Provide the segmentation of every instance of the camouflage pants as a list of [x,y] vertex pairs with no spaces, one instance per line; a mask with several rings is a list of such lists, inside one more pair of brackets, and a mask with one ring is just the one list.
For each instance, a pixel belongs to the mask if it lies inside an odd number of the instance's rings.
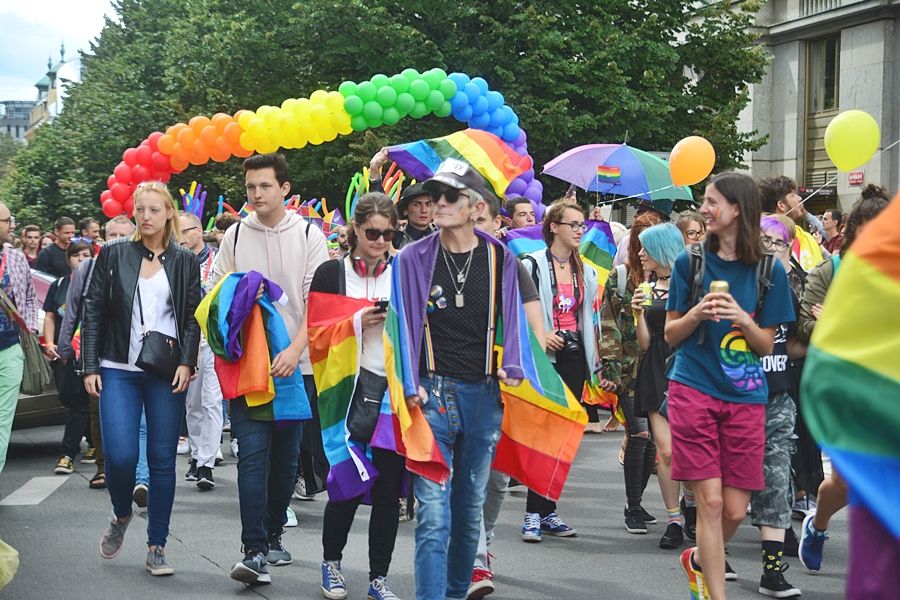
[[760,491],[754,491],[751,496],[751,521],[754,526],[767,526],[780,529],[785,529],[791,526],[791,458],[796,412],[795,404],[787,392],[781,392],[769,397],[766,409],[765,434],[766,438],[763,466],[766,488]]

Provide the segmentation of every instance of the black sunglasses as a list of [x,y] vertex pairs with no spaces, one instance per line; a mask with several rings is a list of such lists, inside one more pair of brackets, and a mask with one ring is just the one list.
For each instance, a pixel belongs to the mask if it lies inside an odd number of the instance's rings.
[[367,240],[372,241],[377,241],[379,237],[383,237],[385,242],[391,242],[396,234],[396,231],[392,229],[380,230],[372,228],[364,230]]
[[469,200],[469,196],[465,194],[461,194],[460,191],[452,188],[445,188],[443,189],[434,189],[430,191],[429,195],[433,202],[437,203],[440,199],[443,196],[449,204],[455,204],[461,196]]

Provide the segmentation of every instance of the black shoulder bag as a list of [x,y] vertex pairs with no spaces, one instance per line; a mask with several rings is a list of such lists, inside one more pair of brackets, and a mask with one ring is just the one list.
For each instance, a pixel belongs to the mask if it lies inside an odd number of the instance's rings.
[[145,328],[139,283],[136,290],[138,300],[141,323],[142,341],[142,348],[136,360],[135,365],[145,371],[171,382],[174,378],[176,370],[180,365],[181,351],[178,339],[156,331],[146,331]]

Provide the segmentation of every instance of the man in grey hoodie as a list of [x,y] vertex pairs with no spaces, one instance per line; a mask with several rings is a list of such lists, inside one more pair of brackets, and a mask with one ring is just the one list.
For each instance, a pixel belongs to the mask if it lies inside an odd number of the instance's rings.
[[[243,162],[248,201],[253,210],[249,216],[225,232],[213,270],[211,286],[229,272],[257,271],[280,286],[288,297],[288,303],[276,305],[292,340],[291,345],[272,359],[271,374],[276,377],[288,377],[301,368],[311,404],[315,402],[315,390],[307,348],[306,311],[309,289],[315,270],[329,258],[324,233],[295,213],[286,211],[284,200],[291,190],[286,159],[280,153],[252,156]],[[239,442],[238,483],[242,530],[241,539],[245,556],[231,571],[231,578],[250,584],[271,582],[268,565],[286,565],[292,562],[291,554],[284,548],[281,538],[296,477],[302,425],[253,420],[248,414],[246,401],[242,398],[231,399],[232,430]]]

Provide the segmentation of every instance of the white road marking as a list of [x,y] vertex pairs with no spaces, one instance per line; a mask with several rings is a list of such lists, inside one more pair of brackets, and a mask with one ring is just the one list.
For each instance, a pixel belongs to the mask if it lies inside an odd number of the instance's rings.
[[42,477],[34,477],[16,491],[0,501],[0,505],[5,506],[15,506],[38,505],[49,496],[58,488],[68,480],[69,476],[46,476]]

